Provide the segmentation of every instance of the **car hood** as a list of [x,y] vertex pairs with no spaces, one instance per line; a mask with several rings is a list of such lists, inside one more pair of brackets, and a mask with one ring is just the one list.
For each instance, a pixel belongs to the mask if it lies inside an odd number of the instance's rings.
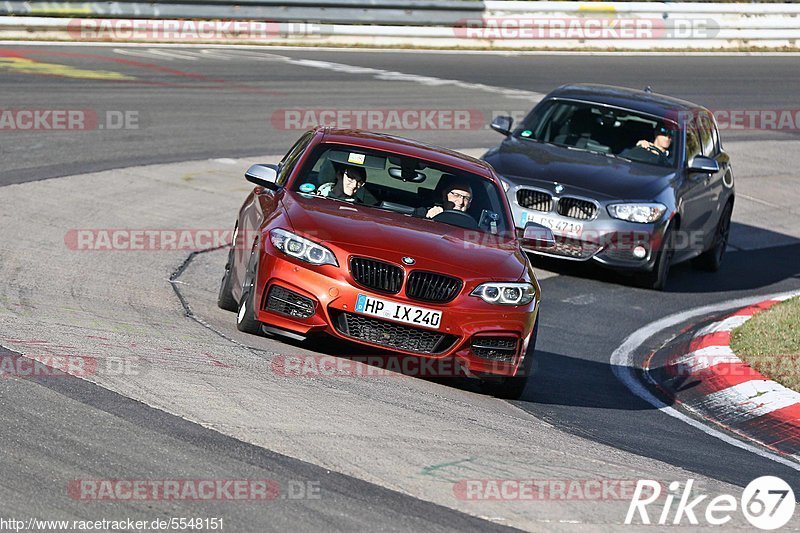
[[319,242],[334,245],[351,254],[364,255],[399,264],[404,256],[412,257],[416,261],[414,268],[436,271],[461,277],[511,281],[521,279],[526,268],[527,259],[515,240],[497,238],[481,232],[465,230],[457,227],[377,209],[333,200],[307,196],[287,191],[281,201],[293,230]]
[[483,158],[502,176],[506,176],[517,184],[525,184],[526,180],[551,187],[555,181],[568,187],[571,193],[587,195],[598,200],[629,199],[648,199],[655,196],[670,184],[675,177],[675,169],[617,159],[603,155],[510,137],[500,145],[486,153]]

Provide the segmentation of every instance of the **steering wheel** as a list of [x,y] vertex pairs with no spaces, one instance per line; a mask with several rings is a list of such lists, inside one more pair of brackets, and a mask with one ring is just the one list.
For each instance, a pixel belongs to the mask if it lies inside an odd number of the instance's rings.
[[432,218],[432,220],[471,230],[477,230],[478,226],[477,221],[469,214],[463,211],[455,210],[445,210]]

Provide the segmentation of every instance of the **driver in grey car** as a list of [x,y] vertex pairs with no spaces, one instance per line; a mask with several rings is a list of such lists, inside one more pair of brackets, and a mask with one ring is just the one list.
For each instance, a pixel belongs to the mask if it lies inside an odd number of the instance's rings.
[[643,140],[638,141],[635,147],[624,150],[619,154],[623,157],[633,157],[637,159],[660,164],[666,163],[670,153],[670,149],[674,133],[666,127],[663,126],[656,128],[653,141]]
[[469,207],[472,200],[472,190],[470,185],[465,181],[457,180],[449,182],[442,190],[442,201],[441,205],[435,205],[429,208],[421,207],[414,212],[416,216],[428,218],[433,218],[446,210],[452,210],[466,212]]

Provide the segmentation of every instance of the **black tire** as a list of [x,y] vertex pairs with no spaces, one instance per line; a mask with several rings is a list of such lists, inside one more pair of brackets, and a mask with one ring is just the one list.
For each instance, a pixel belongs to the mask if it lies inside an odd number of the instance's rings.
[[538,325],[539,321],[537,317],[534,327],[532,340],[528,347],[523,364],[523,368],[514,377],[504,377],[497,381],[484,381],[482,384],[482,390],[487,393],[501,399],[518,400],[522,398],[528,379],[532,373],[535,351],[535,346],[538,335]]
[[732,205],[729,201],[726,205],[721,216],[716,229],[715,241],[711,248],[695,258],[692,262],[693,266],[698,269],[710,272],[716,272],[720,269],[727,246],[730,232],[730,225],[732,213]]
[[659,252],[654,266],[651,271],[639,275],[638,282],[641,287],[659,291],[665,288],[675,249],[674,237],[675,233],[673,228],[670,225],[665,232]]
[[223,277],[221,281],[218,296],[218,307],[225,310],[234,312],[238,311],[238,304],[232,294],[233,283],[232,278],[232,272],[235,249],[235,243],[233,243],[228,254]]
[[237,311],[237,330],[244,332],[258,335],[262,334],[261,324],[255,317],[255,284],[257,268],[257,259],[258,251],[254,248],[249,260],[242,288],[242,294]]

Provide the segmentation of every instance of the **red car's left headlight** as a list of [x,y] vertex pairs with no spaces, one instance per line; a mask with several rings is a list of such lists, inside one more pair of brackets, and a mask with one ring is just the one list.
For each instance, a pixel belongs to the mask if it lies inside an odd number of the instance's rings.
[[525,282],[504,283],[498,282],[488,282],[480,285],[473,290],[469,295],[480,297],[486,302],[491,304],[516,306],[529,304],[535,297],[535,290],[532,284]]
[[283,229],[274,229],[270,231],[270,238],[273,245],[279,250],[287,255],[308,263],[315,265],[328,265],[339,266],[337,259],[331,250],[324,246]]

